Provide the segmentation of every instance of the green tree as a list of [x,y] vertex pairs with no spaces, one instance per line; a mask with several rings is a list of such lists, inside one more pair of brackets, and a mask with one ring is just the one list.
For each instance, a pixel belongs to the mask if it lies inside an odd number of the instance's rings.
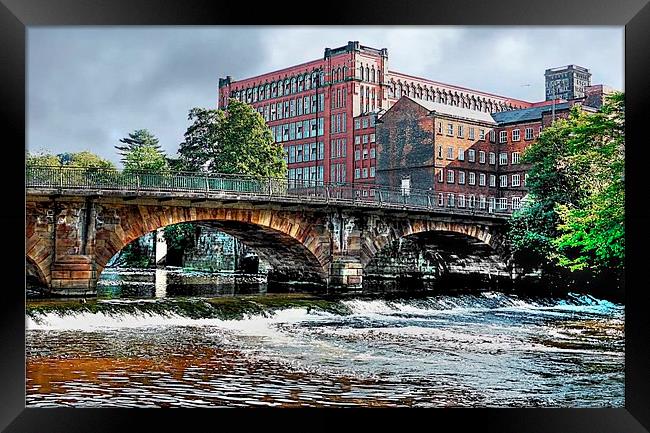
[[208,166],[210,170],[213,170],[219,147],[218,142],[219,138],[219,130],[225,118],[225,113],[221,110],[207,109],[196,107],[189,110],[188,119],[191,123],[184,134],[185,140],[179,145],[179,158],[180,166],[183,170],[192,171],[201,171]]
[[625,249],[624,235],[625,219],[624,159],[625,155],[625,133],[624,94],[616,93],[608,98],[600,111],[594,114],[583,116],[575,122],[569,142],[570,153],[563,162],[570,171],[578,173],[578,199],[570,203],[558,203],[556,208],[560,221],[559,227],[560,235],[554,240],[559,264],[573,270],[589,269],[599,272],[613,269],[623,272]]
[[209,172],[232,174],[244,174],[259,177],[286,177],[286,163],[284,159],[282,146],[274,142],[271,131],[265,123],[263,117],[250,105],[231,99],[228,105],[227,111],[193,108],[189,113],[188,120],[192,121],[185,134],[185,138],[179,149],[180,160],[186,170],[200,170],[206,167]]
[[162,153],[158,138],[146,129],[140,129],[128,134],[128,137],[118,140],[125,145],[116,145],[115,147],[122,158],[121,161],[125,165],[125,159],[128,154],[139,147],[144,146],[150,146]]
[[150,171],[158,173],[165,173],[170,169],[165,155],[159,148],[149,144],[145,144],[134,147],[125,153],[123,159],[125,171]]
[[197,235],[197,226],[192,223],[180,223],[164,227],[163,236],[167,244],[167,264],[175,265],[179,266],[182,265],[182,258],[185,251],[195,246],[195,239]]
[[529,195],[521,210],[513,214],[509,228],[509,236],[515,261],[527,268],[540,267],[550,272],[561,273],[562,268],[572,271],[586,271],[594,275],[616,272],[622,273],[624,258],[624,95],[620,93],[612,95],[596,114],[574,108],[568,119],[557,121],[542,132],[538,141],[529,147],[523,155],[522,162],[531,164],[527,182]]

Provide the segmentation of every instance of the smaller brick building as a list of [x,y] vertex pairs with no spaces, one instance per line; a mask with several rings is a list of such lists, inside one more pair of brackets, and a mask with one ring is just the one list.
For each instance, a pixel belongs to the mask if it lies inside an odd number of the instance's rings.
[[566,117],[575,102],[546,102],[534,107],[491,114],[433,102],[415,100],[408,97],[402,97],[376,121],[376,184],[398,188],[408,188],[429,191],[438,206],[509,211],[518,209],[527,192],[525,185],[526,173],[529,167],[520,163],[524,150],[538,138],[543,127],[552,124],[553,118]]

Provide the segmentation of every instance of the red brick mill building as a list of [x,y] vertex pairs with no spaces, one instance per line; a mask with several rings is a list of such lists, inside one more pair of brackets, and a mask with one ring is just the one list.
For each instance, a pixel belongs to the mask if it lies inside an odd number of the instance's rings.
[[[379,184],[400,187],[407,181],[410,188],[434,190],[438,201],[450,206],[472,206],[505,209],[516,207],[524,193],[523,167],[515,163],[521,152],[539,133],[539,123],[553,101],[534,103],[421,78],[390,70],[387,49],[375,49],[352,41],[343,47],[325,49],[323,58],[242,80],[234,80],[229,76],[219,80],[219,108],[227,108],[228,98],[234,98],[252,105],[264,118],[271,130],[275,141],[282,144],[286,153],[289,180],[359,184]],[[556,103],[556,116],[568,109]],[[404,129],[404,122],[414,129],[409,132]],[[509,147],[501,141],[504,133]],[[533,128],[533,139],[528,138]]]

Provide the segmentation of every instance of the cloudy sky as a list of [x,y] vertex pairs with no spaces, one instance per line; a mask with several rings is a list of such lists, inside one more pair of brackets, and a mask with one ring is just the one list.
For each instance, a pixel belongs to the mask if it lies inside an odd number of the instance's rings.
[[192,107],[216,107],[218,78],[230,75],[235,79],[244,78],[322,57],[325,47],[339,47],[352,40],[377,48],[388,48],[390,69],[439,81],[531,101],[544,100],[544,69],[573,63],[589,68],[592,73],[592,84],[603,83],[623,90],[624,27],[234,27],[31,27],[28,31],[28,131],[27,146],[29,151],[71,152],[90,150],[116,163],[119,159],[113,147],[119,139],[136,129],[148,129],[160,138],[160,143],[170,156],[175,154],[187,125],[187,112]]

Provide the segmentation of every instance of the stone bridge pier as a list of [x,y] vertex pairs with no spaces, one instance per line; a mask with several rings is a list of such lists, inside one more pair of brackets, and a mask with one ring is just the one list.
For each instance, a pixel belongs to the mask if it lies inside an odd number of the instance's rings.
[[453,215],[436,213],[375,210],[361,207],[300,204],[250,203],[240,200],[189,200],[181,198],[165,198],[130,196],[102,196],[87,194],[40,194],[36,192],[27,194],[26,257],[27,274],[38,280],[53,295],[86,296],[96,294],[96,285],[102,271],[111,258],[126,245],[145,234],[169,225],[185,222],[198,222],[211,225],[238,238],[253,249],[270,264],[269,283],[304,283],[318,290],[346,290],[362,288],[366,267],[382,249],[401,238],[427,232],[443,232],[471,238],[499,252],[503,250],[502,222],[495,218]]

